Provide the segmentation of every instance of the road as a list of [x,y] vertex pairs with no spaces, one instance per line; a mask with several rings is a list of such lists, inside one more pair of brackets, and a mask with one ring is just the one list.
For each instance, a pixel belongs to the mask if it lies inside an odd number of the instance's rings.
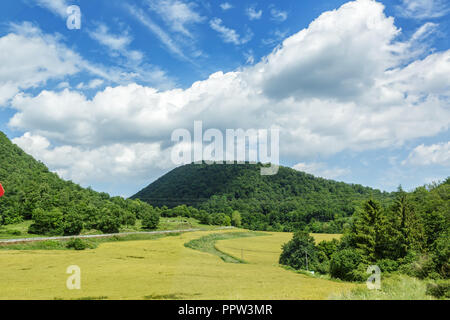
[[[25,238],[19,239],[0,239],[0,245],[4,245],[21,243],[41,241],[54,240],[65,240],[77,238],[83,239],[86,238],[101,238],[117,236],[121,236],[137,234],[160,234],[177,233],[188,232],[201,231],[205,229],[180,229],[178,230],[155,231],[143,232],[131,232],[117,233],[107,234],[85,235],[68,236],[48,237]],[[221,227],[214,230],[230,229],[234,227]]]

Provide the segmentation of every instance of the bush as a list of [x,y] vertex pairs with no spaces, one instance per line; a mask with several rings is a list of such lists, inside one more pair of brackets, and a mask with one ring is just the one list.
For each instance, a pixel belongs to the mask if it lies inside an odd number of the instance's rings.
[[436,266],[431,256],[426,254],[419,254],[416,258],[412,263],[410,263],[407,269],[408,274],[409,274],[420,279],[429,278],[433,278],[435,279],[441,277],[435,272]]
[[330,259],[333,253],[335,253],[338,249],[339,242],[337,239],[333,239],[330,241],[321,241],[317,246],[319,252],[324,254],[327,259]]
[[282,250],[279,261],[280,264],[289,266],[295,269],[309,269],[314,266],[318,263],[317,253],[317,249],[315,246],[314,238],[310,236],[307,232],[303,231],[299,231],[294,234],[292,239],[287,243],[283,245]]
[[16,230],[15,229],[7,231],[7,234],[18,236],[22,234],[23,233],[19,230]]
[[242,220],[241,215],[239,211],[233,211],[231,219],[231,224],[236,227],[240,228],[242,224]]
[[78,250],[85,250],[86,248],[90,248],[90,246],[87,242],[82,240],[78,238],[76,238],[68,241],[66,245],[67,248]]
[[446,298],[446,299],[450,298],[450,281],[448,280],[439,280],[434,283],[431,283],[427,284],[426,294],[439,298]]
[[213,214],[211,219],[212,221],[210,222],[214,225],[230,226],[231,224],[231,218],[224,213],[216,213],[214,214]]
[[436,269],[443,278],[449,278],[450,274],[450,231],[448,230],[442,234],[435,242],[435,248],[433,256],[433,260],[436,267]]
[[108,211],[103,211],[97,225],[97,228],[104,233],[118,233],[121,224],[119,218],[112,214]]
[[59,209],[55,208],[48,212],[47,212],[40,208],[36,208],[38,209],[33,210],[32,218],[34,222],[29,228],[28,232],[33,234],[52,235],[62,235],[64,229],[63,218],[63,214]]
[[154,210],[150,209],[145,210],[141,215],[142,217],[142,228],[147,229],[156,229],[159,223],[159,221],[160,217],[158,212]]
[[76,235],[80,234],[83,228],[83,225],[82,216],[77,214],[71,213],[64,215],[64,235]]
[[345,249],[336,252],[331,256],[330,267],[330,273],[332,277],[337,278],[348,281],[361,281],[361,275],[362,267],[358,267],[362,261],[360,253],[354,249]]
[[381,271],[384,272],[393,272],[398,270],[399,266],[398,262],[390,259],[381,259],[376,262],[376,265],[378,265]]
[[129,226],[134,226],[136,223],[136,215],[132,212],[127,212],[123,214],[122,221],[123,224]]

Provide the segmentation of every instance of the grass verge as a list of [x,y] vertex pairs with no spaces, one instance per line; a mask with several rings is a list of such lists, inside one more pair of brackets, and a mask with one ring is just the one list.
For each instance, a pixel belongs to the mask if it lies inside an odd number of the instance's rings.
[[[165,237],[174,236],[178,236],[182,233],[167,233],[163,234],[145,234],[119,235],[110,237],[100,238],[96,238],[80,239],[84,244],[85,242],[87,248],[92,249],[96,248],[102,243],[124,241],[151,240],[159,239]],[[0,245],[0,250],[72,250],[72,248],[68,248],[67,243],[71,240],[50,240],[46,241],[31,242],[18,244]]]
[[395,274],[388,274],[381,279],[381,290],[370,290],[365,286],[361,286],[347,293],[344,293],[338,296],[333,296],[332,299],[339,300],[433,300],[435,298],[427,294],[427,281],[422,280],[405,275]]

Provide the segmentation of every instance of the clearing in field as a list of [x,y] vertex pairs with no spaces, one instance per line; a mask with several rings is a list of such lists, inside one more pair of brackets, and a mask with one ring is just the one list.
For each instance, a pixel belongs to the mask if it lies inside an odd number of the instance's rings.
[[[261,235],[236,238],[232,236],[224,240],[214,240],[214,247],[220,252],[236,257],[239,263],[226,262],[213,252],[196,250],[185,246],[189,241],[213,234],[233,233],[237,231],[202,231],[149,240],[103,243],[96,249],[80,251],[64,250],[29,250],[25,251],[11,250],[0,251],[0,299],[326,299],[354,288],[354,284],[319,279],[286,270],[278,265],[278,258],[281,252],[281,245],[291,239],[292,235],[287,233],[265,233]],[[67,290],[66,281],[69,276],[65,271],[69,265],[78,265],[81,269],[81,290]],[[316,239],[326,237],[334,237],[329,235],[315,235]]]

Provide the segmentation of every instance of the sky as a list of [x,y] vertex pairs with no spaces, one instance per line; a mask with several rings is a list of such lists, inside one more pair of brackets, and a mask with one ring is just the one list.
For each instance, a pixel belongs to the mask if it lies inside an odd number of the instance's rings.
[[204,129],[280,129],[280,164],[326,178],[392,191],[400,185],[407,190],[449,177],[450,163],[450,4],[446,0],[346,1],[317,0],[253,1],[190,0],[2,0],[0,4],[0,128],[12,141],[65,179],[115,195],[130,196],[176,166],[170,158],[176,144],[170,140],[172,132],[179,128],[193,129],[194,121],[202,121]]

